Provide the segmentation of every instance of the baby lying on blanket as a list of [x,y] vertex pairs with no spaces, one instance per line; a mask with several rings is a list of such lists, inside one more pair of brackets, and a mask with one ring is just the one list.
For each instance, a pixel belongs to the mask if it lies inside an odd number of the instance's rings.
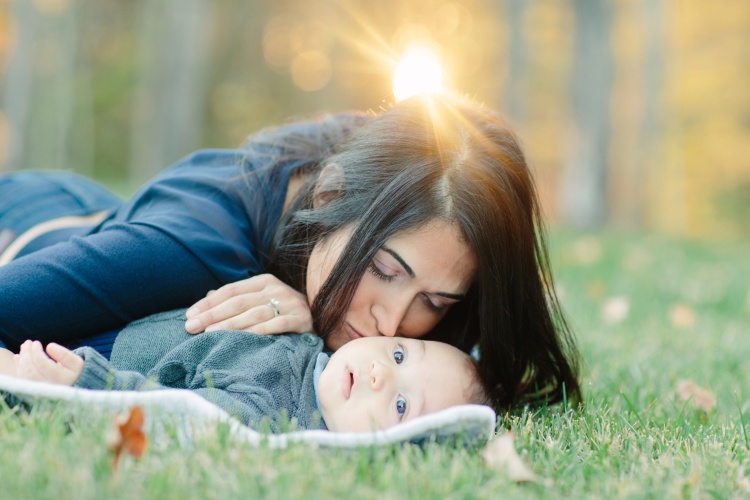
[[45,353],[40,342],[25,341],[18,356],[0,348],[0,372],[28,379],[64,384],[87,389],[140,390],[171,388],[190,389],[239,418],[247,425],[255,426],[268,416],[274,431],[282,418],[295,418],[301,428],[321,428],[339,432],[381,430],[413,418],[460,404],[482,404],[486,398],[474,361],[470,356],[447,344],[406,338],[368,337],[351,341],[330,356],[322,351],[324,342],[314,334],[260,335],[239,331],[214,331],[192,336],[184,330],[184,311],[180,310],[155,315],[130,324],[118,334],[109,361],[89,346],[71,351],[57,344],[48,344]]

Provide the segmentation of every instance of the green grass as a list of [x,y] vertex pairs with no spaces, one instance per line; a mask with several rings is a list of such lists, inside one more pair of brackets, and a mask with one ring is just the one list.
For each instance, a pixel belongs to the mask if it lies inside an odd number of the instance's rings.
[[[343,451],[294,446],[286,450],[254,449],[231,442],[222,428],[186,450],[168,435],[152,436],[149,449],[141,461],[126,457],[114,475],[104,437],[111,423],[109,418],[85,414],[72,421],[50,408],[39,408],[30,415],[0,410],[0,482],[3,498],[299,498],[336,497],[340,498],[655,497],[725,498],[750,496],[750,254],[750,242],[715,244],[676,241],[653,236],[614,234],[587,236],[556,233],[551,242],[551,255],[564,308],[577,335],[585,363],[584,380],[586,407],[582,412],[552,408],[503,417],[499,424],[517,432],[516,448],[539,477],[551,480],[551,486],[515,483],[503,472],[485,468],[477,450],[430,445],[423,449],[411,446]],[[717,406],[707,412],[677,397],[676,386],[684,378],[716,394]],[[630,305],[626,315],[608,317],[603,311],[612,297]],[[683,310],[675,319],[670,315],[677,304]]]

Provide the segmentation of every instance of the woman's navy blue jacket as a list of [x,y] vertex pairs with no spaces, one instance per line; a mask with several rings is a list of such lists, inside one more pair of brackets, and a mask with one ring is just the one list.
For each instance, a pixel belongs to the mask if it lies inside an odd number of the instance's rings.
[[[292,173],[306,164],[303,160],[287,160],[266,141],[259,146],[236,150],[207,150],[196,152],[167,169],[115,209],[102,223],[66,240],[20,257],[0,268],[0,338],[13,345],[27,338],[62,341],[85,337],[121,327],[132,321],[155,313],[193,305],[211,289],[261,273],[282,212],[288,183]],[[316,134],[317,122],[305,122],[281,128],[276,133],[291,133],[307,136]]]

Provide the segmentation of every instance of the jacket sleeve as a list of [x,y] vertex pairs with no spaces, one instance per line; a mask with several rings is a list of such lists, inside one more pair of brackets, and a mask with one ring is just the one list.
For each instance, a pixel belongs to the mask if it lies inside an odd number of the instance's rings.
[[113,225],[105,231],[54,245],[18,259],[0,267],[0,338],[18,344],[28,338],[50,341],[64,341],[88,336],[119,328],[132,321],[156,312],[188,306],[201,298],[208,290],[220,286],[219,280],[189,251],[172,237],[153,227],[133,223]]

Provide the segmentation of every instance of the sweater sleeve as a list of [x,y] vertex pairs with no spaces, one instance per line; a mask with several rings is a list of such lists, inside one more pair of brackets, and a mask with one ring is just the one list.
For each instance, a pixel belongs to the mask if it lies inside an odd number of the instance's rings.
[[[136,371],[117,370],[100,354],[90,347],[83,347],[73,351],[84,359],[84,369],[73,387],[95,390],[137,391],[146,390],[173,389],[175,385],[162,385],[155,378],[146,376]],[[272,415],[271,409],[266,403],[268,397],[251,390],[238,391],[236,387],[192,387],[191,377],[192,369],[182,370],[188,380],[180,381],[177,385],[189,389],[210,402],[218,406],[248,425],[257,425],[266,417]],[[275,422],[268,420],[273,428]]]
[[107,359],[90,347],[83,347],[73,351],[84,360],[84,367],[73,387],[95,390],[115,390],[119,391],[134,390],[150,390],[166,388],[140,373],[133,371],[123,371],[115,370]]

